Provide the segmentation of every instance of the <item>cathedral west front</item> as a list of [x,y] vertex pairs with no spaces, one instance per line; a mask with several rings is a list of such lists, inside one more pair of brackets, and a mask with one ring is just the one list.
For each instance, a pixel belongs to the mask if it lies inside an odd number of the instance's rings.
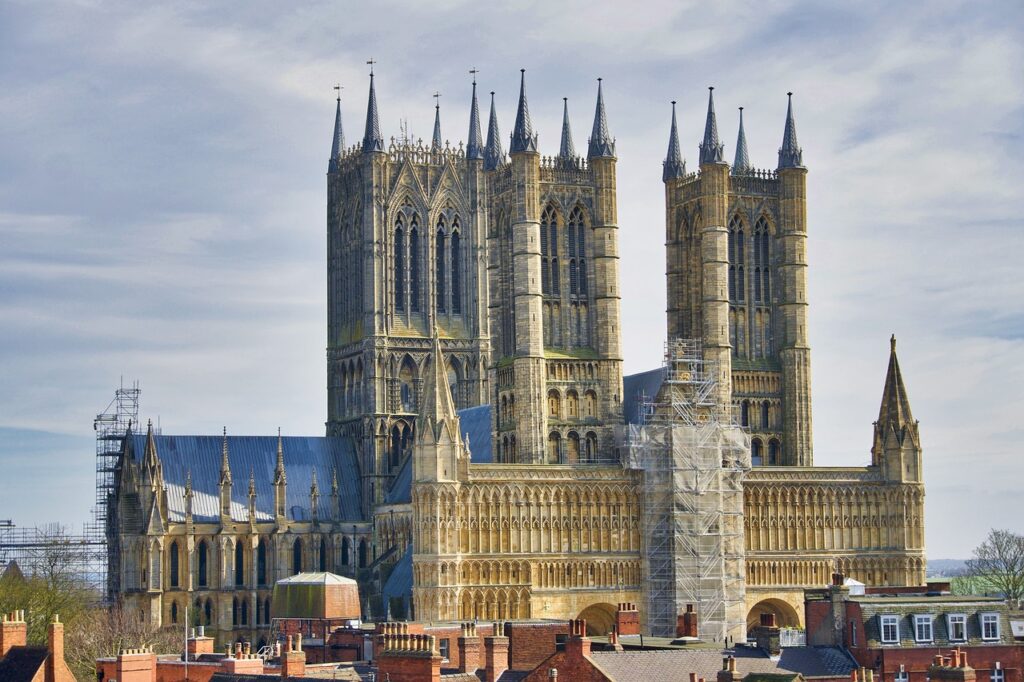
[[486,127],[473,81],[466,144],[443,144],[438,108],[431,143],[383,139],[373,73],[360,142],[346,146],[339,101],[327,176],[327,423],[324,437],[128,435],[122,456],[113,524],[112,590],[157,623],[177,622],[186,607],[222,641],[268,637],[272,583],[300,571],[323,570],[356,577],[362,585],[364,618],[434,620],[582,618],[597,632],[609,629],[617,603],[636,602],[646,633],[663,634],[686,604],[693,603],[707,638],[741,637],[763,612],[774,613],[783,625],[800,626],[804,588],[825,585],[834,570],[871,585],[922,585],[925,565],[921,445],[892,342],[868,467],[816,467],[813,462],[807,288],[806,172],[790,101],[775,169],[756,169],[749,161],[741,118],[733,164],[726,162],[711,94],[697,168],[686,169],[673,110],[665,165],[667,333],[665,366],[627,378],[622,375],[616,156],[600,82],[586,151],[576,152],[566,104],[558,155],[543,156],[530,117],[524,73],[506,154],[492,92]]

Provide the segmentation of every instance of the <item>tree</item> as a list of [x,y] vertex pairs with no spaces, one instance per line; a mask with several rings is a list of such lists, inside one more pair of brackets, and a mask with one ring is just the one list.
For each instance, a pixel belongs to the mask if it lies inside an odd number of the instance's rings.
[[1018,607],[1024,597],[1024,536],[1005,530],[992,529],[983,543],[974,549],[974,557],[967,562],[968,573],[982,580]]
[[112,609],[93,609],[77,621],[74,628],[66,632],[65,645],[65,660],[78,680],[95,679],[96,659],[106,657],[115,657],[122,649],[150,647],[158,654],[183,652],[185,644],[184,625],[177,627],[156,628],[146,621],[139,612],[116,607]]

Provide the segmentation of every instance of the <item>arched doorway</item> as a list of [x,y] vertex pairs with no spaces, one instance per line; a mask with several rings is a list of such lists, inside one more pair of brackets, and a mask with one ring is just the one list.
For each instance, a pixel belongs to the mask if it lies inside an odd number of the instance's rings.
[[593,636],[607,635],[613,629],[615,622],[616,608],[614,605],[606,603],[597,603],[586,607],[576,618],[586,620],[587,634]]
[[752,607],[747,616],[747,627],[748,633],[760,624],[762,614],[771,614],[775,616],[775,622],[778,627],[800,627],[800,618],[795,608],[790,604],[780,599],[772,598],[760,601]]

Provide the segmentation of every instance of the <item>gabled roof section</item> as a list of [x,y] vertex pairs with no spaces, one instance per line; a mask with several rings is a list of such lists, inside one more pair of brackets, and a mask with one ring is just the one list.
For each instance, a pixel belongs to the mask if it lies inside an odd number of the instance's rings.
[[15,646],[10,649],[0,661],[0,680],[7,682],[33,682],[45,666],[46,659],[51,655],[46,647],[30,646]]
[[[289,520],[311,521],[310,496],[314,469],[325,473],[337,468],[339,485],[340,521],[361,521],[361,490],[356,452],[350,439],[339,437],[284,437],[279,440],[277,436],[227,436],[229,467],[239,471],[252,471],[256,487],[256,522],[274,521],[274,483],[278,445],[280,441],[283,462],[287,472],[286,507]],[[169,521],[180,523],[185,521],[185,482],[190,472],[192,481],[192,510],[194,523],[214,523],[219,521],[219,473],[223,442],[221,436],[158,435],[153,438],[162,465],[167,492]],[[231,518],[237,521],[248,521],[248,479],[231,485]],[[131,434],[126,439],[126,450],[137,462],[145,448],[145,436]],[[320,521],[327,521],[338,514],[320,504]]]
[[664,366],[644,372],[623,377],[623,411],[626,424],[637,424],[642,423],[641,410],[644,401],[651,401],[657,396],[666,377],[666,370]]
[[433,352],[423,385],[423,401],[417,421],[417,430],[421,437],[427,428],[433,429],[435,440],[440,437],[442,430],[447,428],[451,437],[462,437],[457,427],[458,417],[447,379],[447,366],[441,349],[439,336],[435,330],[433,342]]

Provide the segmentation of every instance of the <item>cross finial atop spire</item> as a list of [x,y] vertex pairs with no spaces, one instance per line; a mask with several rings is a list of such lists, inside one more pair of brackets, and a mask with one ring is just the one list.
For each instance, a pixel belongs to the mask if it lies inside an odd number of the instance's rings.
[[495,91],[490,92],[491,97],[490,114],[484,161],[485,170],[494,170],[500,166],[505,160],[505,153],[502,147],[501,143],[496,111],[495,100]]
[[672,119],[667,154],[663,169],[663,181],[681,177],[686,173],[685,162],[682,158],[678,134],[676,116],[676,101],[672,101]]
[[704,137],[700,147],[700,161],[701,165],[708,164],[724,163],[724,146],[719,140],[716,116],[714,106],[713,93],[714,87],[709,85],[709,98],[708,107]]
[[221,485],[230,485],[232,481],[229,462],[228,451],[228,443],[226,433],[226,426],[223,427],[222,446],[222,456],[220,478]]
[[510,154],[525,153],[537,153],[537,136],[533,131],[525,91],[525,69],[521,69],[521,84],[517,112],[511,139]]
[[591,137],[589,141],[588,158],[615,158],[615,144],[610,135],[603,97],[602,78],[598,78],[598,90],[594,122]]
[[438,92],[436,90],[433,96],[435,100],[435,119],[432,140],[432,151],[440,151],[442,144],[441,131],[439,113],[439,99],[442,95]]
[[339,84],[335,84],[334,88],[336,91],[336,115],[332,140],[332,145],[331,154],[329,162],[329,172],[333,172],[337,170],[341,155],[345,151],[345,146],[340,105],[340,90],[344,88]]
[[372,58],[366,63],[371,66],[370,75],[370,81],[367,111],[366,123],[363,142],[363,152],[383,152],[384,147],[383,142],[383,137],[380,131],[379,116],[376,99],[373,66],[375,62]]
[[374,73],[373,66],[378,62],[371,57],[366,63],[370,66],[370,73],[371,79],[374,75]]
[[732,172],[735,175],[741,175],[748,172],[750,169],[749,157],[743,122],[743,107],[739,107],[739,126],[735,157]]
[[802,157],[802,149],[798,146],[795,122],[792,105],[792,92],[787,92],[788,99],[787,112],[784,134],[782,145],[778,153],[778,169],[795,168],[803,168]]
[[563,119],[559,157],[565,162],[572,162],[577,157],[572,138],[572,133],[568,114],[567,97],[563,97]]
[[481,136],[478,101],[476,91],[476,78],[477,68],[472,68],[469,73],[473,75],[471,109],[468,140],[466,150],[466,157],[470,160],[479,160],[484,158],[484,151],[481,142]]

